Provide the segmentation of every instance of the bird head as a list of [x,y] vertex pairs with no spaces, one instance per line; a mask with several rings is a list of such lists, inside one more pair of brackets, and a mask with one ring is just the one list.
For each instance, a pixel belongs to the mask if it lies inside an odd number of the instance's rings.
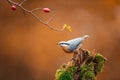
[[67,53],[71,53],[72,52],[68,50],[70,49],[68,49],[70,44],[64,41],[62,41],[58,43],[59,47],[60,45],[62,49]]

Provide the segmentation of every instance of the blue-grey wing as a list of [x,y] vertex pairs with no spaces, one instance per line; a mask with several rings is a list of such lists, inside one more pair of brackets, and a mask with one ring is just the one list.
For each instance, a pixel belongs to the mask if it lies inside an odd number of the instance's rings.
[[77,39],[73,39],[66,42],[69,44],[69,48],[67,48],[71,51],[73,51],[82,43],[82,39],[80,38],[75,38]]
[[82,38],[78,38],[74,39],[67,41],[68,44],[77,45],[78,45],[82,42]]
[[76,49],[76,46],[71,44],[72,45],[69,45],[68,49],[71,53],[72,52]]

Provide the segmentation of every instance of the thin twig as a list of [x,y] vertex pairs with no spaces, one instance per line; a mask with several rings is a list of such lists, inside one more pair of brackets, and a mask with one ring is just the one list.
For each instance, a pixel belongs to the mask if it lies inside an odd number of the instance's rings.
[[47,22],[44,21],[38,16],[34,13],[33,12],[42,8],[36,8],[32,10],[29,10],[23,7],[22,4],[26,1],[28,0],[23,0],[20,4],[11,0],[7,0],[9,3],[17,6],[23,10],[24,11],[28,13],[34,17],[40,22],[47,26],[49,28],[55,31],[62,31],[66,28],[63,27],[60,29],[55,28],[52,26],[48,24],[53,18],[52,16]]
[[26,1],[28,0],[24,0],[18,5],[21,5]]
[[54,15],[50,18],[49,19],[46,23],[47,23],[47,24],[51,22],[49,21],[53,21],[52,20],[54,16]]
[[36,8],[30,11],[33,12],[38,10],[41,10],[43,8]]

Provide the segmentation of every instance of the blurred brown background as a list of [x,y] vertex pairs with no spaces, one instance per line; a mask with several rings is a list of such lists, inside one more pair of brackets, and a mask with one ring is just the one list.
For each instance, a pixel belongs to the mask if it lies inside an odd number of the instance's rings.
[[[72,26],[73,31],[72,33],[66,30],[62,32],[58,32],[51,30],[45,26],[45,25],[38,22],[35,18],[30,15],[26,13],[24,14],[22,10],[18,8],[17,9],[16,11],[12,11],[10,6],[6,0],[0,0],[0,80],[54,80],[54,76],[56,71],[60,66],[60,65],[69,61],[72,55],[64,53],[60,47],[55,44],[59,42],[59,41],[72,39],[73,38],[79,37],[85,34],[89,34],[91,37],[88,39],[84,41],[82,48],[92,51],[95,49],[95,52],[99,52],[103,55],[108,59],[105,65],[104,70],[104,71],[97,76],[98,80],[120,80],[120,49],[120,14],[120,0],[28,0],[23,6],[28,9],[32,9],[38,7],[48,7],[51,9],[51,13],[45,13],[41,11],[37,11],[37,14],[44,20],[48,20],[54,13],[55,11],[55,16],[51,23],[51,25],[53,25],[58,28],[62,26],[65,23],[71,26]],[[16,0],[18,2],[22,0]]]

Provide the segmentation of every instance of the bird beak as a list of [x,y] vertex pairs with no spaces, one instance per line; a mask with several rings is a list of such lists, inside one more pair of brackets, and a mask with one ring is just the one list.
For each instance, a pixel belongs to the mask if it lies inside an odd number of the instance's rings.
[[56,45],[60,45],[60,43],[56,43]]

